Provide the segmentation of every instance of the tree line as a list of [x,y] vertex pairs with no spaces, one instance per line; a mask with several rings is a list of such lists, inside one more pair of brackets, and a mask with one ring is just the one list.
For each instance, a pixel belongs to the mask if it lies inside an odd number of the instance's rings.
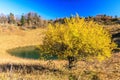
[[120,18],[116,16],[109,16],[105,14],[100,14],[102,15],[97,15],[93,17],[94,16],[89,16],[84,18],[88,21],[91,20],[92,20],[100,24],[109,25],[120,24]]
[[[85,19],[87,21],[93,21],[99,24],[109,25],[120,24],[120,18],[117,16],[109,16],[105,14],[100,14],[102,15],[90,16],[84,17]],[[61,24],[65,23],[64,20],[65,19],[67,18],[60,18],[55,20],[54,19],[53,23],[63,23]],[[83,18],[83,17],[79,17],[79,18]],[[73,16],[69,17],[72,18],[72,17]]]
[[[19,18],[16,17],[18,16],[16,16],[12,13],[8,14],[10,15],[0,14],[0,25],[8,24],[12,24],[18,26],[27,28],[31,28],[44,27],[48,26],[49,23],[55,24],[56,23],[60,23],[62,24],[66,22],[64,20],[67,18],[59,18],[54,20],[50,19],[52,20],[46,20],[41,17],[41,16],[34,12],[30,12],[26,14],[22,14]],[[115,17],[106,15],[105,14],[93,16],[84,17],[86,21],[91,21],[91,20],[96,22],[100,24],[109,25],[120,24],[120,18],[116,16]],[[78,17],[81,18],[83,17]],[[71,16],[70,18],[72,18]]]
[[16,16],[12,13],[11,13],[8,15],[0,14],[0,23],[1,25],[4,24],[2,25],[7,24],[12,24],[18,26],[29,28],[33,28],[42,27],[46,27],[48,23],[48,20],[44,20],[41,16],[36,13],[32,12],[30,12],[26,14],[22,14],[20,18],[16,18],[18,17]]

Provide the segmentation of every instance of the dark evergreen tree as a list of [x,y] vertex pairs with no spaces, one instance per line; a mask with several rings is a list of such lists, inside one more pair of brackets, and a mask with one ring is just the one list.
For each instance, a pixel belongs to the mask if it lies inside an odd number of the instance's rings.
[[24,15],[22,15],[21,18],[20,23],[21,21],[21,26],[24,26],[25,24],[25,22],[26,20]]

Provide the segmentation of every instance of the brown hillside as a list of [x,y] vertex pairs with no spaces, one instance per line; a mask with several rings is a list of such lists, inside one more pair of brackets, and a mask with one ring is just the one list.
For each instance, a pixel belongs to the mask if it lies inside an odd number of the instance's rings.
[[[8,54],[7,50],[18,47],[21,47],[35,45],[39,45],[41,42],[42,37],[41,33],[46,29],[42,29],[28,30],[20,30],[19,28],[15,27],[6,28],[0,27],[0,63],[9,63],[13,62],[17,63],[15,62],[19,63],[26,62],[28,61],[26,59],[22,59],[12,56],[9,54]],[[32,59],[31,61],[33,61]]]

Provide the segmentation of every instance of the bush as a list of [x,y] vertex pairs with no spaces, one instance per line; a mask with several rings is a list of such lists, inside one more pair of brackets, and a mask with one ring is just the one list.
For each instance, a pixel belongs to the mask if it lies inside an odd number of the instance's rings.
[[45,37],[43,39],[43,44],[39,46],[40,49],[46,53],[50,55],[57,55],[58,57],[67,58],[69,62],[69,68],[71,68],[74,60],[79,58],[82,59],[90,59],[97,58],[99,60],[104,60],[106,58],[111,56],[111,52],[112,50],[115,46],[113,42],[111,41],[111,37],[107,31],[100,25],[92,21],[88,22],[88,21],[86,22],[83,18],[81,19],[80,20],[79,16],[77,16],[70,18],[66,18],[64,24],[59,24],[57,23],[52,25],[51,23],[48,28],[48,29],[45,33]]

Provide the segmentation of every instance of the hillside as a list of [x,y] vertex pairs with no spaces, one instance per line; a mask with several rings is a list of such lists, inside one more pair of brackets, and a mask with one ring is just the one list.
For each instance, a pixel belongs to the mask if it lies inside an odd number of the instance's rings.
[[[7,50],[19,47],[22,47],[35,45],[39,45],[41,42],[42,35],[41,34],[44,29],[27,30],[20,30],[20,29],[16,27],[6,28],[1,27],[0,30],[0,63],[13,63],[11,62],[20,63],[27,62],[27,60],[25,59],[21,59],[17,57],[11,56],[7,51]],[[33,61],[32,59],[31,61]]]
[[[30,29],[23,30],[18,27],[14,27],[13,26],[9,27],[0,27],[0,63],[14,63],[12,62],[19,63],[24,63],[22,62],[30,63],[26,61],[30,61],[28,60],[33,61],[39,62],[38,61],[38,60],[25,59],[13,56],[9,54],[8,50],[9,50],[21,47],[21,48],[24,47],[22,48],[29,46],[34,46],[38,45],[42,43],[42,39],[43,35],[42,32],[47,29],[43,28],[34,29],[30,30]],[[105,26],[105,28],[114,36],[112,36],[114,41],[118,44],[119,47],[120,37],[119,35],[120,31],[120,26],[118,25],[108,25],[110,26]]]
[[120,25],[109,25],[104,27],[110,32],[111,35],[112,33],[112,40],[117,43],[119,49],[120,47]]
[[[21,48],[25,49],[25,47],[34,46],[38,45],[42,43],[42,39],[43,35],[42,32],[47,29],[43,28],[34,29],[30,30],[31,29],[22,30],[17,27],[0,27],[0,68],[4,70],[3,71],[0,76],[0,78],[3,77],[7,77],[3,80],[9,79],[10,78],[14,80],[16,76],[16,79],[20,79],[22,77],[21,79],[31,80],[50,80],[48,79],[55,80],[70,80],[71,77],[72,79],[73,80],[77,80],[76,77],[79,78],[79,75],[82,80],[86,80],[88,78],[96,78],[90,80],[119,80],[120,78],[120,59],[120,55],[119,51],[113,54],[111,58],[106,60],[101,63],[100,63],[96,61],[92,62],[80,61],[77,62],[78,66],[74,69],[73,69],[71,74],[66,67],[66,61],[62,60],[53,60],[53,62],[32,59],[22,58],[18,56],[14,56],[9,53],[9,50],[13,50],[17,48],[17,49]],[[113,40],[118,39],[116,40],[120,39],[120,35],[116,36],[120,31],[119,32],[120,26],[106,26],[105,28],[110,31],[110,33],[114,36]],[[18,73],[13,73],[12,76],[8,76],[11,74],[11,65],[12,64],[13,69],[17,70]],[[10,70],[10,71],[5,70],[5,68],[9,70]],[[6,72],[7,71],[7,73],[3,73]],[[32,49],[31,47],[30,49]],[[20,68],[20,72],[19,70]],[[12,72],[14,72],[13,70]],[[20,74],[21,76],[19,76]]]

